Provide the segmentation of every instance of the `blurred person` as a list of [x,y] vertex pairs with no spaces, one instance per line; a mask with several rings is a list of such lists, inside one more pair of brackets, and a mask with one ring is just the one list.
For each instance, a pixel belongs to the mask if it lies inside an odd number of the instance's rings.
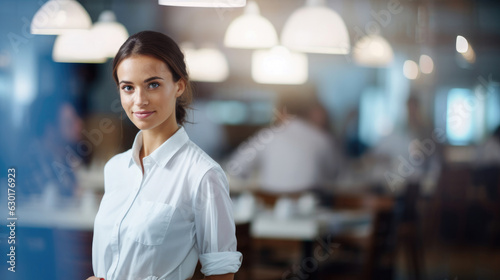
[[399,155],[408,154],[408,149],[412,140],[422,138],[429,134],[425,130],[420,107],[420,103],[417,97],[411,94],[406,103],[407,123],[398,127],[390,134],[382,138],[372,150],[372,154],[382,157],[393,158]]
[[276,109],[276,120],[272,126],[262,129],[239,146],[229,158],[226,168],[229,174],[243,179],[248,178],[254,172],[258,173],[258,182],[262,191],[277,194],[287,194],[318,190],[330,181],[334,179],[339,170],[339,155],[336,149],[334,140],[327,130],[329,126],[327,113],[315,97],[307,92],[286,92],[280,96]]
[[363,159],[370,168],[372,179],[374,183],[378,183],[389,186],[391,191],[402,191],[406,183],[415,183],[437,181],[440,171],[439,150],[443,135],[436,134],[429,127],[425,125],[419,99],[413,92],[409,97],[406,103],[407,115],[407,123],[398,127],[390,134],[379,140],[378,144],[371,148]]
[[343,138],[342,142],[345,148],[343,149],[348,157],[357,158],[361,156],[366,152],[367,146],[361,139],[359,132],[359,112],[358,108],[352,108],[349,112],[342,126],[342,130],[341,134]]
[[130,120],[139,129],[131,149],[110,159],[105,166],[105,192],[95,220],[92,253],[94,275],[90,279],[123,280],[148,279],[191,279],[199,259],[201,265],[201,271],[207,279],[220,280],[233,279],[241,264],[242,254],[236,251],[235,227],[227,179],[221,167],[188,138],[183,125],[186,120],[186,112],[192,96],[184,57],[176,42],[164,34],[151,31],[143,31],[129,37],[119,50],[113,62],[113,78],[119,89],[121,104]]
[[400,250],[410,265],[406,268],[410,276],[419,279],[423,264],[422,233],[419,204],[419,197],[434,193],[441,171],[440,154],[440,145],[443,141],[444,134],[437,134],[426,125],[423,117],[421,104],[417,95],[413,91],[407,99],[406,106],[407,122],[398,127],[390,134],[380,139],[377,145],[371,149],[363,159],[369,169],[372,190],[394,197],[394,206],[392,207],[394,235],[388,237],[384,250],[395,252]]
[[27,148],[27,156],[24,160],[23,167],[29,170],[30,176],[30,183],[25,185],[21,190],[23,195],[31,196],[34,195],[41,195],[48,191],[55,191],[54,196],[70,198],[74,196],[78,189],[78,185],[75,174],[75,170],[83,162],[82,155],[78,154],[76,147],[77,143],[81,140],[81,132],[83,128],[83,122],[72,103],[62,97],[54,96],[37,98],[32,105],[30,112],[30,129],[34,136],[33,140]]

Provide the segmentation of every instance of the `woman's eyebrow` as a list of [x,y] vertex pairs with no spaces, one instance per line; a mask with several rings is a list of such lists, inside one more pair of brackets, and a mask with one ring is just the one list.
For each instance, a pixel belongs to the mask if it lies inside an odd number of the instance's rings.
[[144,83],[146,83],[150,81],[159,79],[163,80],[163,78],[156,76],[152,77],[151,77],[145,80],[144,79]]

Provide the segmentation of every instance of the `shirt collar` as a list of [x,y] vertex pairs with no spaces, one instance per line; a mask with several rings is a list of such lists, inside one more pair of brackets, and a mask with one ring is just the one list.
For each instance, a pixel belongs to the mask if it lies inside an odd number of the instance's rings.
[[[168,162],[175,154],[189,139],[184,127],[180,127],[174,134],[155,150],[151,154],[144,158],[148,158],[150,159],[159,166],[164,167]],[[132,153],[129,164],[129,168],[134,162],[137,166],[141,167],[140,161],[139,154],[143,144],[142,131],[141,129],[137,134],[134,141],[132,148]]]

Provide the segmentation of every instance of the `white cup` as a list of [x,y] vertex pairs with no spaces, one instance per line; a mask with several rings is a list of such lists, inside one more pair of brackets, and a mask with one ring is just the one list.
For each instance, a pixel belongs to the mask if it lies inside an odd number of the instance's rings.
[[274,214],[276,218],[281,219],[288,219],[294,215],[295,213],[295,203],[291,198],[285,197],[280,197],[277,201],[274,207]]
[[314,214],[316,210],[317,204],[318,203],[315,197],[312,193],[308,193],[303,195],[299,198],[297,203],[298,209],[299,214],[305,216],[309,216]]
[[256,211],[256,200],[254,196],[249,192],[244,192],[236,199],[235,208],[235,215],[237,215],[242,219],[246,220],[250,220],[252,218]]

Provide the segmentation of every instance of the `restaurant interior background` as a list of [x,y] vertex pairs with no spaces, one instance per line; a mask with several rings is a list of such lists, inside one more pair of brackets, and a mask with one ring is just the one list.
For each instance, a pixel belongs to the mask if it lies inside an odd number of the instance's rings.
[[[269,0],[247,1],[246,7],[236,7],[238,0],[226,0],[212,8],[167,6],[152,0],[78,0],[95,26],[117,20],[129,35],[146,29],[164,32],[183,46],[196,93],[186,128],[191,139],[223,166],[228,175],[240,250],[245,255],[238,279],[500,279],[500,95],[500,2],[484,0]],[[121,110],[118,92],[111,75],[111,58],[91,57],[123,30],[93,40],[89,31],[62,35],[32,34],[34,27],[42,33],[51,15],[61,21],[78,18],[59,14],[66,0],[54,1],[56,6],[44,6],[45,0],[1,0],[0,5],[0,153],[1,214],[3,222],[0,238],[0,279],[84,279],[91,275],[91,244],[93,220],[104,190],[102,169],[108,158],[129,148],[137,131]],[[276,181],[294,183],[305,170],[313,169],[316,189],[272,192],[262,188],[267,168],[299,170]],[[329,139],[329,166],[320,162],[321,150],[306,137],[312,129]],[[307,128],[296,137],[281,137],[283,126],[300,118]],[[228,31],[238,17],[241,28],[255,31],[253,37],[229,38]],[[307,51],[307,44],[338,44]],[[299,115],[291,120],[282,117],[285,110]],[[240,47],[230,47],[231,43],[245,40]],[[313,17],[305,15],[315,9],[321,12]],[[15,171],[15,186],[8,180]],[[246,34],[238,30],[230,36]],[[281,157],[270,160],[272,153]],[[7,270],[14,265],[16,272]]]

